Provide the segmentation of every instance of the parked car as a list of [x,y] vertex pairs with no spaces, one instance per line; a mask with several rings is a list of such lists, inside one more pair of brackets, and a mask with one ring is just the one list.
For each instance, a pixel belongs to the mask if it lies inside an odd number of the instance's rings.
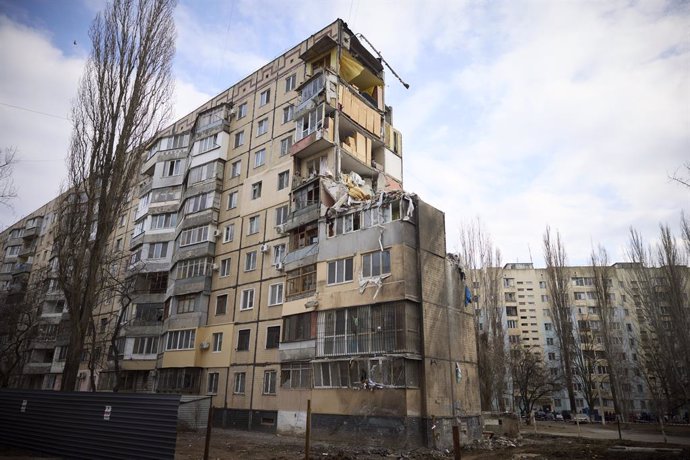
[[572,422],[583,423],[590,423],[591,419],[590,418],[587,414],[577,414],[573,417]]
[[535,420],[539,421],[543,421],[546,420],[546,413],[543,411],[536,411],[535,414]]
[[555,421],[564,421],[564,416],[560,414],[555,414]]
[[561,411],[561,413],[562,416],[565,421],[570,421],[572,417],[572,416],[570,412],[566,410]]
[[550,412],[546,413],[545,418],[546,421],[555,421],[556,419],[556,418],[554,414],[555,413]]

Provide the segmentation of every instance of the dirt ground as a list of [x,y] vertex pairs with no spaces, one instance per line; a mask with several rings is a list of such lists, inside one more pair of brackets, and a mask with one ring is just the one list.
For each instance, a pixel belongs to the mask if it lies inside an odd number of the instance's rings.
[[[684,444],[636,441],[630,440],[634,434],[641,436],[657,436],[658,429],[655,425],[623,427],[623,441],[616,439],[600,439],[601,435],[615,433],[617,439],[617,427],[583,426],[582,435],[592,438],[578,438],[576,426],[561,423],[538,425],[536,435],[531,427],[523,426],[520,438],[515,440],[499,437],[469,444],[463,447],[462,460],[493,460],[602,459],[635,460],[690,459],[690,427],[669,427],[670,439],[680,439]],[[254,459],[259,460],[277,459],[283,460],[304,458],[304,438],[235,430],[213,429],[209,459],[214,460]],[[388,445],[383,438],[380,444],[386,447],[359,446],[342,443],[313,441],[310,451],[310,459],[358,460],[383,459],[453,459],[452,452],[443,452],[422,448],[410,450]],[[203,458],[205,433],[179,432],[175,460],[195,460]],[[4,460],[58,459],[54,457],[3,447],[0,439],[0,458]],[[644,452],[610,451],[613,446],[639,446],[650,450]],[[680,449],[679,453],[650,451],[655,448],[667,449],[671,448]]]
[[[669,459],[690,459],[690,446],[630,441],[622,440],[573,438],[526,432],[516,442],[500,439],[495,442],[484,442],[465,446],[462,452],[462,460],[496,460],[503,459],[518,460],[575,459],[609,459],[632,460],[652,459],[656,460]],[[231,430],[213,429],[209,459],[255,459],[259,460],[278,459],[304,459],[304,439],[299,437],[288,437],[262,433]],[[401,449],[394,446],[378,447],[355,446],[331,442],[327,443],[314,441],[309,452],[312,459],[363,460],[388,458],[399,459],[432,459],[453,458],[452,452],[441,452],[423,448],[411,450]],[[204,433],[179,433],[178,438],[176,460],[187,460],[203,458]],[[612,446],[642,446],[648,448],[677,448],[682,450],[679,454],[668,452],[622,452],[608,451]]]

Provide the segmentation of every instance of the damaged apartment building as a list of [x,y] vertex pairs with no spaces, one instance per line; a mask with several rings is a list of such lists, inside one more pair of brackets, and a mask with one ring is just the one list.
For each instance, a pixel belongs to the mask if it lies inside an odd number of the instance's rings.
[[[403,189],[402,136],[393,126],[393,109],[386,105],[383,62],[368,51],[343,21],[337,20],[159,133],[148,146],[128,212],[123,215],[115,244],[132,253],[125,276],[133,283],[133,304],[126,310],[119,338],[121,391],[170,392],[213,396],[217,425],[291,433],[305,430],[307,400],[311,400],[313,430],[316,435],[388,436],[414,444],[443,445],[449,441],[450,426],[460,419],[469,437],[481,433],[473,309],[464,304],[464,286],[458,267],[446,257],[444,214]],[[105,362],[98,376],[98,390],[107,391],[113,385],[113,363]],[[46,366],[43,388],[56,382]],[[107,333],[111,324],[95,320]]]

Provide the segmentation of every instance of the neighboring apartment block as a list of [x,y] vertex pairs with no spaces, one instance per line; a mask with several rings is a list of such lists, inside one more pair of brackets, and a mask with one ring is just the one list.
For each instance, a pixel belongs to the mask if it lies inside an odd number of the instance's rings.
[[[339,19],[165,129],[149,144],[130,203],[112,239],[113,249],[130,253],[121,277],[127,280],[131,303],[122,311],[114,301],[101,307],[94,325],[106,336],[121,313],[118,343],[121,391],[148,391],[211,395],[219,423],[227,426],[296,432],[304,429],[307,400],[311,400],[314,429],[326,434],[336,429],[375,437],[384,433],[414,442],[444,443],[455,415],[463,418],[469,436],[481,434],[473,309],[464,304],[464,285],[458,268],[446,258],[444,214],[403,189],[402,136],[393,126],[392,108],[386,105],[383,66]],[[28,221],[22,221],[3,233],[8,277],[27,261]],[[54,388],[59,380],[59,343],[47,340],[39,371],[21,382],[30,387]],[[114,365],[101,347],[97,389],[106,391],[114,386]],[[50,240],[46,237],[39,249],[42,264],[50,265]],[[34,213],[44,219],[42,234],[50,235],[49,206]],[[65,304],[56,299],[49,309],[58,324]]]
[[[508,263],[504,267],[491,269],[497,273],[499,300],[496,306],[501,309],[506,350],[519,346],[541,353],[546,366],[553,375],[563,374],[559,341],[554,322],[546,269],[535,269],[531,263]],[[575,379],[576,407],[571,409],[566,389],[550,395],[539,402],[538,407],[557,411],[566,410],[581,413],[611,414],[615,413],[611,385],[610,364],[604,357],[601,310],[597,297],[592,266],[574,266],[566,268],[568,283],[567,287],[576,347],[582,351],[581,357],[588,360],[593,375],[587,379],[592,387],[593,403],[589,408],[581,379]],[[641,354],[647,338],[644,323],[643,300],[636,285],[636,276],[639,266],[628,263],[616,263],[607,268],[607,295],[614,310],[610,328],[617,359],[615,364],[621,377],[618,391],[626,406],[625,411],[629,417],[653,411],[650,391],[641,371]],[[473,282],[473,289],[479,334],[486,330],[486,303],[479,282]],[[510,395],[506,395],[505,405],[517,410]],[[680,268],[690,275],[688,267]]]

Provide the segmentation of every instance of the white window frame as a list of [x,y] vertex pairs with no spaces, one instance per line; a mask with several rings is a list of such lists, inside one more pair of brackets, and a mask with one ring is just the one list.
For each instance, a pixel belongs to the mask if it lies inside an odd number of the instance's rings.
[[258,215],[254,215],[256,216],[251,216],[248,220],[248,230],[247,235],[252,235],[260,232],[260,216]]
[[262,119],[257,122],[257,132],[256,137],[258,137],[268,132],[268,119],[267,117]]
[[165,347],[166,351],[181,350],[187,350],[194,349],[195,345],[195,329],[184,329],[180,330],[167,331]]
[[213,394],[213,395],[217,394],[218,390],[219,373],[217,372],[210,372],[206,375],[208,375],[207,384],[207,394]]
[[198,149],[198,153],[203,153],[211,150],[219,146],[216,143],[217,138],[217,134],[214,134],[201,139],[198,141],[199,145]]
[[223,243],[233,242],[234,238],[235,228],[235,225],[236,224],[232,223],[225,226],[223,232]]
[[241,395],[245,394],[246,380],[246,372],[235,372],[234,376],[233,394],[241,394]]
[[237,119],[239,119],[243,118],[248,115],[247,114],[248,104],[244,102],[238,106],[237,111]]
[[253,183],[251,187],[251,199],[253,200],[261,198],[262,192],[262,181],[258,181],[258,182]]
[[282,120],[282,124],[288,123],[294,119],[294,107],[291,103],[289,105],[283,108]]
[[245,265],[244,270],[245,272],[252,271],[256,269],[256,265],[257,253],[256,251],[250,251],[245,254]]
[[177,176],[181,174],[181,159],[175,159],[173,160],[169,160],[164,163],[163,177],[170,177]]
[[283,205],[275,209],[275,226],[280,225],[286,222],[287,222],[289,215],[289,209],[287,205]]
[[278,244],[273,247],[273,256],[272,265],[276,265],[281,262],[281,261],[285,256],[287,251],[287,247],[286,244]]
[[273,306],[280,305],[284,303],[284,294],[285,290],[284,287],[284,283],[277,283],[269,285],[269,297],[268,306]]
[[244,130],[235,133],[234,142],[234,148],[238,148],[244,145]]
[[220,261],[219,277],[226,277],[230,275],[231,265],[231,258],[225,258]]
[[260,93],[260,96],[259,107],[262,107],[269,103],[270,103],[270,88],[268,88]]
[[254,168],[257,168],[264,165],[266,160],[266,150],[267,149],[263,148],[255,152],[254,161]]
[[[390,274],[392,269],[391,264],[390,251],[391,250],[387,249],[383,251],[377,251],[365,254],[362,255],[362,274],[363,278],[375,277],[380,276],[386,274]],[[372,261],[374,256],[379,257],[379,273],[373,273],[373,265]],[[388,272],[384,271],[383,262],[383,253],[388,253]],[[368,257],[368,268],[366,261]]]
[[286,93],[293,90],[296,86],[296,73],[294,73],[289,76],[285,78],[285,91]]
[[255,296],[255,288],[250,288],[248,289],[243,289],[241,293],[240,311],[250,310],[254,308]]
[[264,373],[263,389],[262,394],[267,395],[276,395],[277,377],[277,370],[265,370]]
[[[328,262],[327,275],[327,284],[331,285],[347,283],[353,281],[354,273],[354,260],[351,256],[350,258],[344,258],[335,260]],[[333,279],[331,279],[331,267],[333,267]],[[347,266],[349,261],[349,267]]]
[[293,143],[293,136],[291,135],[282,139],[280,142],[280,156],[283,156],[288,154]]
[[286,170],[279,173],[278,172],[277,178],[278,176],[277,185],[277,190],[282,190],[288,187],[289,187],[290,170]]
[[230,177],[232,178],[239,177],[241,174],[241,160],[237,160],[231,164],[231,172]]
[[234,209],[237,207],[238,201],[238,191],[234,191],[229,193],[228,198],[227,209]]
[[223,332],[217,332],[212,334],[212,352],[217,353],[222,351],[223,336]]

